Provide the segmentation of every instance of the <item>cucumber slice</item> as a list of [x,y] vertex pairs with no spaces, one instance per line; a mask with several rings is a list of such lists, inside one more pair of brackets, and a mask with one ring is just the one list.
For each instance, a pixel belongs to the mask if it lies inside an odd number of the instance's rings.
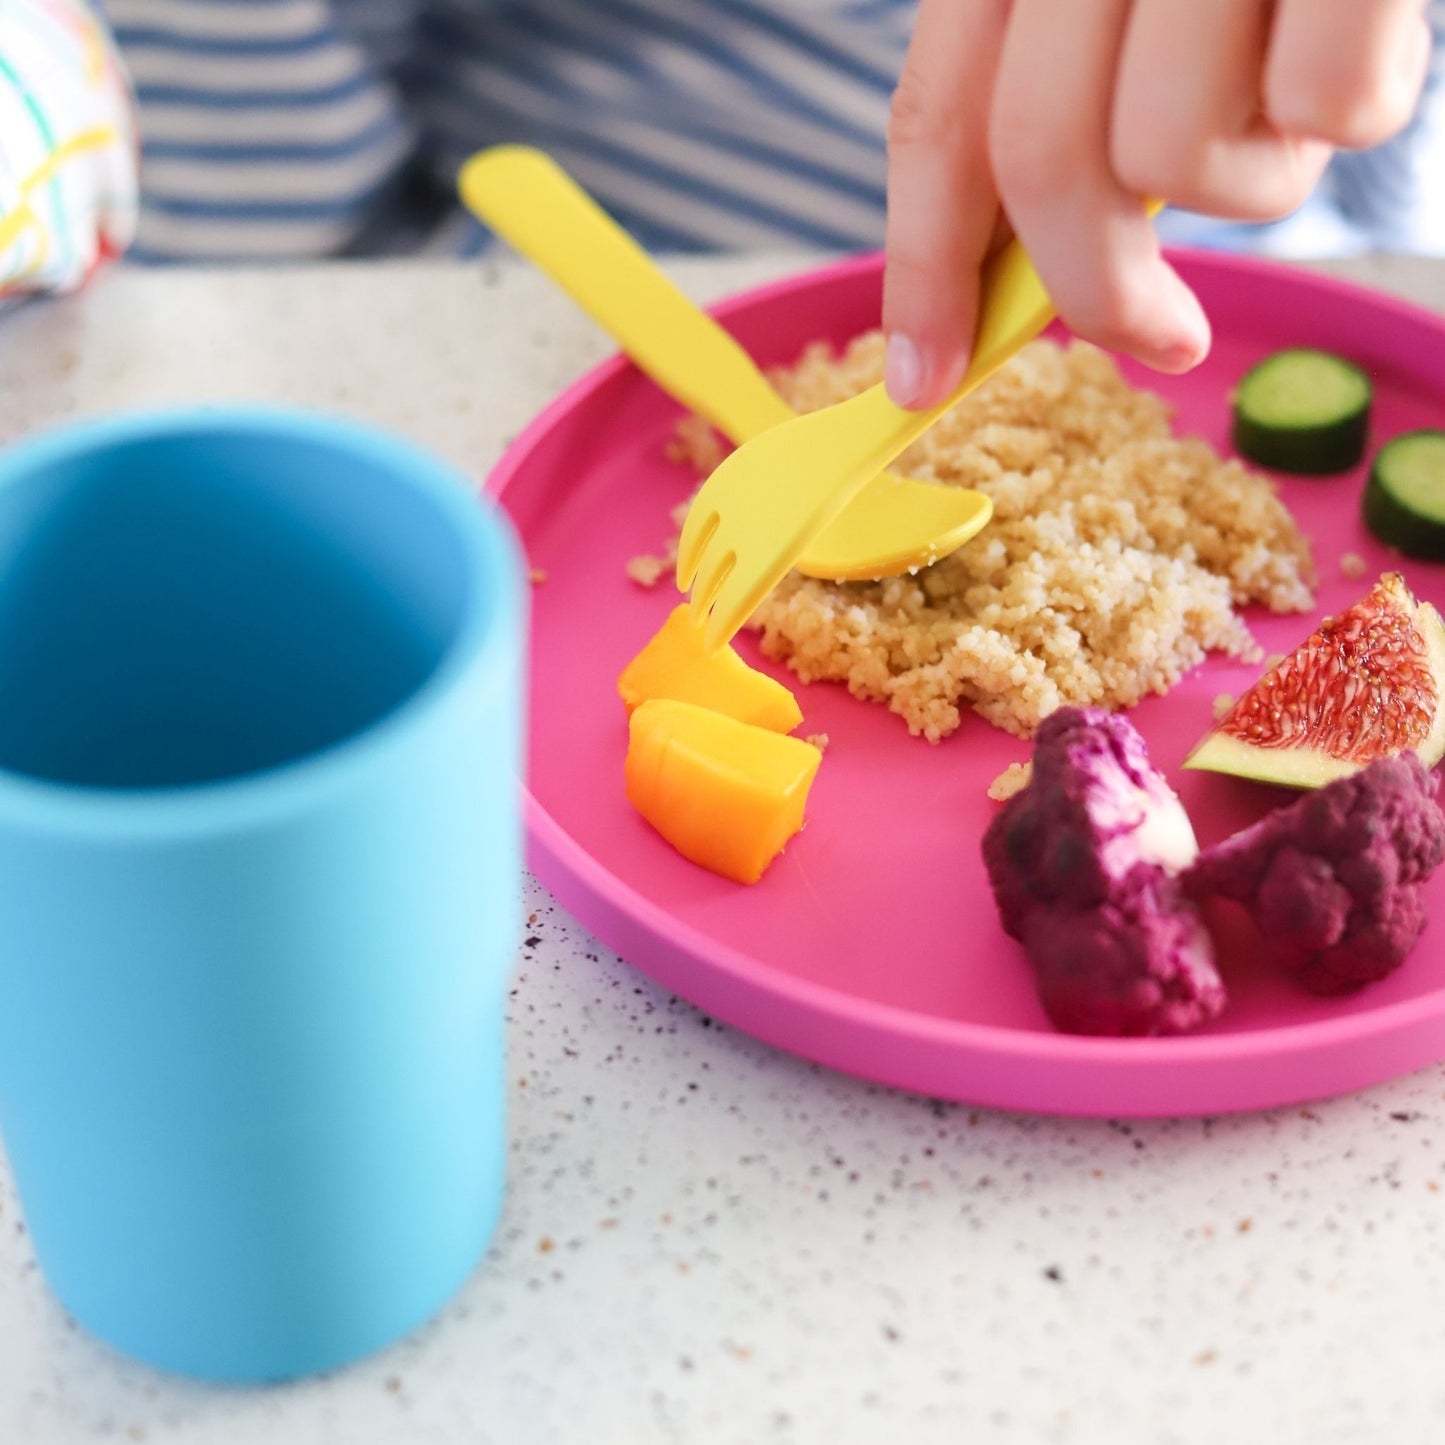
[[1399,435],[1379,449],[1364,492],[1363,514],[1367,527],[1382,541],[1411,557],[1440,561],[1445,559],[1445,430],[1425,429]]
[[1254,462],[1278,470],[1303,474],[1329,474],[1349,469],[1363,457],[1372,395],[1370,379],[1358,366],[1329,352],[1305,348],[1291,348],[1275,353],[1257,364],[1241,379],[1233,399],[1233,440],[1236,450]]

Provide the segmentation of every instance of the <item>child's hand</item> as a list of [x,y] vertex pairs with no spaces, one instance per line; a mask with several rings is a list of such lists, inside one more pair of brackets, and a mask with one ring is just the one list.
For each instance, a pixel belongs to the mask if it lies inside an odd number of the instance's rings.
[[17,291],[78,288],[101,259],[124,250],[134,235],[137,208],[137,141],[130,92],[109,39],[91,7],[77,0],[4,0],[0,5],[0,300]]
[[1275,219],[1296,209],[1314,188],[1334,147],[1363,148],[1385,141],[1409,120],[1421,91],[1431,43],[1421,0],[921,0],[913,41],[893,105],[890,133],[884,325],[889,334],[887,388],[899,405],[924,406],[942,399],[962,375],[973,332],[980,262],[1008,226],[1021,237],[1064,321],[1081,336],[1166,371],[1186,371],[1207,353],[1210,329],[1198,301],[1164,259],[1139,199],[1156,195],[1186,209],[1249,222]]

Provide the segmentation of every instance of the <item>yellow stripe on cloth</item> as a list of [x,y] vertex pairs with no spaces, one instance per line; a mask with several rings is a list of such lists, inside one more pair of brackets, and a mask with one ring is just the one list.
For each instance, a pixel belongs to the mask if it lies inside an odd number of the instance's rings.
[[64,164],[78,155],[102,148],[119,138],[113,126],[98,126],[82,132],[62,143],[19,184],[19,203],[14,210],[0,216],[0,251],[6,249],[30,226],[38,223],[36,215],[30,204],[30,196],[42,186],[52,180]]

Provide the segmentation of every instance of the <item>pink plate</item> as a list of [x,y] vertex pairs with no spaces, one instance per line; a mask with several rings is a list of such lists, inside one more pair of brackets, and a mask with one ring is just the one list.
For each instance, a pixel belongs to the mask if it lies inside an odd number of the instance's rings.
[[[667,578],[648,591],[623,575],[628,558],[660,550],[672,509],[696,480],[664,451],[681,409],[621,357],[594,370],[551,405],[510,448],[490,480],[547,582],[534,588],[528,822],[530,864],[543,884],[603,941],[666,987],[753,1036],[844,1071],[934,1096],[1008,1108],[1086,1115],[1176,1115],[1258,1108],[1348,1091],[1445,1058],[1445,921],[1391,979],[1348,1000],[1317,1000],[1271,974],[1244,929],[1220,949],[1232,1000],[1219,1022],[1192,1037],[1109,1041],[1060,1035],[1045,1021],[1021,949],[1001,932],[980,861],[979,839],[993,808],[985,786],[1029,748],[972,716],[940,747],[911,738],[899,718],[828,683],[799,688],[804,735],[826,731],[831,741],[810,800],[808,826],[755,887],[733,885],[682,860],[628,807],[621,782],[627,728],[614,680],[678,599]],[[1249,363],[1281,345],[1318,345],[1353,357],[1375,377],[1375,442],[1410,428],[1445,424],[1445,320],[1354,287],[1250,260],[1183,254],[1175,258],[1212,317],[1217,340],[1208,363],[1181,379],[1128,368],[1132,381],[1161,391],[1177,409],[1177,427],[1228,448],[1228,392]],[[814,337],[842,342],[879,321],[880,261],[866,256],[757,290],[720,306],[716,313],[764,365],[790,361]],[[1212,698],[1244,688],[1258,670],[1215,659],[1132,715],[1209,844],[1291,795],[1217,776],[1181,773],[1179,762],[1210,721]],[[1392,561],[1358,521],[1362,468],[1342,477],[1283,481],[1283,496],[1313,540],[1321,578],[1314,616],[1249,619],[1266,652],[1292,649],[1324,614],[1352,603]],[[1420,596],[1445,605],[1445,568],[1410,562],[1402,570]],[[1349,550],[1368,560],[1369,578],[1343,577],[1338,560]],[[1445,869],[1430,890],[1436,920],[1445,920]],[[743,655],[795,684],[743,639]]]

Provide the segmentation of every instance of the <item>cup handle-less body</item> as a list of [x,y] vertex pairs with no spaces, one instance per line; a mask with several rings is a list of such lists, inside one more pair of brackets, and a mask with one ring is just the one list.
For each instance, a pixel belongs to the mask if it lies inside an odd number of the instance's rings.
[[[240,413],[239,429],[327,446],[360,515],[369,504],[361,464],[432,474],[425,501],[438,504],[442,535],[461,540],[458,602],[434,673],[393,710],[357,735],[285,766],[194,787],[137,790],[72,788],[0,773],[0,1124],[43,1271],[72,1314],[112,1344],[160,1366],[217,1379],[271,1379],[330,1368],[387,1343],[428,1317],[465,1279],[486,1246],[502,1200],[506,1147],[503,1015],[519,925],[524,604],[518,557],[508,529],[422,454],[348,425]],[[98,427],[88,438],[54,437],[0,463],[0,520],[11,480],[77,465],[116,438]],[[419,530],[406,565],[425,581],[430,544]],[[324,711],[330,695],[319,687],[310,705]],[[7,657],[0,586],[0,661]],[[131,435],[168,435],[166,422]]]

